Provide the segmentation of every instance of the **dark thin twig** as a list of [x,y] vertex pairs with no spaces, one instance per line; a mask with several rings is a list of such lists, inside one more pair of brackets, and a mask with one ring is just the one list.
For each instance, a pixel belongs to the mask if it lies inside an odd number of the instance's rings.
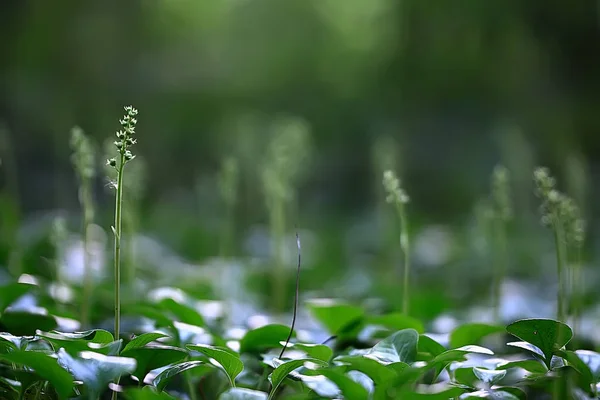
[[287,338],[284,346],[279,356],[279,359],[282,359],[284,353],[288,346],[294,330],[297,315],[297,311],[299,300],[299,286],[301,263],[301,245],[299,235],[296,231],[296,238],[298,253],[298,258],[297,271],[295,293],[295,299],[293,313],[293,317],[291,325],[289,334]]

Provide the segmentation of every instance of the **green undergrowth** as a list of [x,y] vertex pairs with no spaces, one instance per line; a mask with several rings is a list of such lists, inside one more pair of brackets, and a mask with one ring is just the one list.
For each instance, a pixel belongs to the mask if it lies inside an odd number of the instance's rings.
[[[21,309],[10,306],[16,299],[41,287],[19,283],[0,287],[0,398],[9,400],[28,399],[105,399],[116,389],[122,399],[310,399],[326,398],[365,399],[452,399],[481,398],[506,399],[544,398],[545,394],[560,394],[561,398],[596,398],[600,375],[600,353],[570,348],[573,332],[569,326],[551,319],[523,319],[506,326],[477,323],[470,323],[459,326],[445,336],[428,334],[420,321],[398,313],[373,315],[356,305],[330,299],[305,303],[311,315],[332,336],[324,343],[310,340],[310,332],[297,330],[280,358],[289,330],[287,326],[273,323],[253,328],[227,330],[216,320],[204,316],[198,308],[169,299],[142,302],[136,311],[144,321],[117,339],[108,330],[96,329],[79,332],[62,332],[57,330],[61,320],[43,309]],[[120,378],[119,385],[110,384]]]

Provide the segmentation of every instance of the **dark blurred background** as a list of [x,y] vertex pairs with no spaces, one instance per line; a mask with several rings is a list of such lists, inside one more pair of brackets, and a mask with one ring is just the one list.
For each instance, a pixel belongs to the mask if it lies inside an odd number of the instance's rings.
[[[517,212],[536,212],[531,193],[531,169],[540,163],[550,167],[563,188],[585,175],[590,192],[598,172],[600,75],[600,3],[596,0],[487,0],[296,0],[18,1],[3,1],[0,17],[2,53],[0,65],[3,186],[13,195],[23,216],[54,209],[78,210],[77,184],[70,160],[69,136],[72,126],[81,126],[102,149],[102,143],[114,135],[124,105],[132,104],[139,109],[137,153],[148,166],[140,229],[156,233],[179,252],[191,258],[212,255],[220,208],[216,178],[224,158],[233,155],[240,161],[242,180],[236,213],[240,238],[247,227],[269,221],[256,169],[268,147],[270,123],[284,115],[309,126],[311,155],[303,167],[305,172],[288,225],[311,226],[323,232],[370,213],[381,194],[381,160],[388,156],[411,197],[410,216],[417,224],[454,223],[471,215],[475,202],[489,193],[489,176],[495,164],[504,163],[512,171]],[[100,176],[97,183],[97,200],[108,224],[113,202]],[[597,203],[588,201],[588,217],[592,220]]]

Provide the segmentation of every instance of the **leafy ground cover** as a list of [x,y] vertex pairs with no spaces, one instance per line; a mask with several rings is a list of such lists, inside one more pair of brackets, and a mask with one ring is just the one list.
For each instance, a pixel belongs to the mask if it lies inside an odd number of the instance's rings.
[[[487,312],[495,323],[464,321],[444,331],[434,330],[430,319],[416,317],[414,302],[419,299],[411,283],[412,248],[409,199],[398,177],[391,171],[384,172],[382,182],[400,227],[401,269],[383,277],[397,300],[374,304],[371,298],[332,296],[302,296],[301,279],[302,252],[299,233],[295,237],[298,254],[295,274],[290,274],[285,265],[286,208],[292,203],[304,133],[296,124],[272,144],[262,175],[273,244],[271,269],[261,270],[251,280],[264,296],[273,298],[274,309],[241,320],[235,316],[247,303],[227,300],[241,290],[237,274],[228,277],[224,288],[210,282],[203,286],[187,269],[180,275],[168,266],[160,270],[179,285],[160,285],[150,271],[132,267],[129,238],[135,227],[135,187],[127,174],[135,175],[136,156],[131,152],[136,142],[137,109],[126,107],[122,121],[107,164],[115,201],[112,268],[115,278],[106,284],[97,282],[94,267],[103,252],[94,251],[95,206],[90,192],[96,171],[93,147],[80,129],[73,132],[74,165],[80,182],[83,270],[79,279],[73,279],[71,270],[56,278],[52,273],[10,269],[12,280],[0,286],[0,398],[8,400],[33,399],[269,399],[459,399],[478,398],[501,399],[597,399],[600,380],[600,358],[565,321],[581,324],[582,303],[579,298],[585,227],[574,200],[556,189],[556,182],[545,167],[536,169],[533,176],[541,206],[542,221],[552,233],[556,263],[556,319],[538,317],[514,320],[506,326],[500,317],[501,287],[507,276],[508,223],[513,215],[506,168],[494,169],[490,202],[484,210],[493,256],[492,303]],[[236,162],[224,162],[222,194],[231,218],[236,196]],[[293,314],[283,319],[279,308],[291,292],[294,296]],[[231,219],[223,232],[224,254],[231,245]],[[61,225],[55,222],[49,248],[61,234]],[[434,303],[436,287],[425,293],[425,302]],[[221,274],[233,266],[217,265]],[[10,248],[12,256],[28,257]],[[52,268],[61,261],[47,260]],[[263,281],[272,283],[264,291]]]

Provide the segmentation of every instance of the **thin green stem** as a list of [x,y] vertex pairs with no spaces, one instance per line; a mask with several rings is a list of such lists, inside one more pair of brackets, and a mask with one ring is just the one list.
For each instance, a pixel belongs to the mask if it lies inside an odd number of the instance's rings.
[[89,234],[90,227],[93,222],[93,209],[91,191],[89,180],[82,183],[81,190],[81,201],[83,209],[83,237],[84,259],[84,271],[83,294],[83,298],[81,310],[81,323],[84,328],[90,327],[90,311],[92,302],[93,286],[91,266],[90,241]]
[[273,309],[280,312],[284,304],[285,288],[285,270],[282,251],[283,243],[283,239],[285,232],[284,201],[278,198],[279,199],[274,199],[271,212],[271,238],[273,245],[273,255],[275,264],[273,284]]
[[557,268],[558,283],[557,300],[557,319],[562,322],[565,322],[564,286],[564,263],[565,251],[564,236],[560,224],[559,218],[555,214],[554,219],[554,228],[553,230],[554,234]]
[[495,268],[493,292],[493,298],[494,320],[496,322],[500,322],[501,292],[502,284],[505,278],[507,267],[506,252],[507,248],[506,227],[503,220],[497,217],[494,217],[493,222],[493,235],[494,237],[493,242],[495,253],[494,259],[495,261]]
[[197,396],[193,384],[191,377],[191,376],[187,370],[185,373],[184,371],[184,376],[190,397],[190,400],[197,400]]
[[[115,239],[114,246],[114,289],[115,294],[114,303],[114,312],[115,316],[114,325],[115,339],[118,340],[120,336],[120,317],[121,313],[120,296],[120,290],[121,272],[120,268],[121,258],[121,244],[122,222],[123,185],[123,173],[126,160],[124,155],[121,151],[120,160],[117,172],[117,191],[115,199],[115,214],[114,235]],[[118,396],[117,392],[113,391],[112,396],[112,400],[116,400]],[[120,379],[117,379],[116,383],[118,384]]]
[[577,246],[574,252],[574,259],[571,266],[572,274],[572,279],[570,295],[573,309],[573,329],[578,334],[581,321],[582,305],[582,288],[583,284],[582,277],[582,251],[581,246]]
[[114,306],[115,318],[114,324],[115,338],[117,341],[120,336],[120,315],[121,311],[120,304],[120,290],[121,272],[120,268],[121,260],[121,245],[122,223],[123,182],[123,174],[125,162],[125,158],[123,154],[121,154],[117,177],[117,191],[115,199],[115,214],[114,235],[115,239],[114,246],[114,276],[115,302]]
[[398,202],[396,204],[401,226],[400,241],[400,245],[403,252],[404,259],[403,282],[403,292],[402,311],[405,315],[409,315],[409,305],[410,297],[409,290],[410,282],[409,284],[410,276],[410,245],[408,229],[408,223],[404,205]]

